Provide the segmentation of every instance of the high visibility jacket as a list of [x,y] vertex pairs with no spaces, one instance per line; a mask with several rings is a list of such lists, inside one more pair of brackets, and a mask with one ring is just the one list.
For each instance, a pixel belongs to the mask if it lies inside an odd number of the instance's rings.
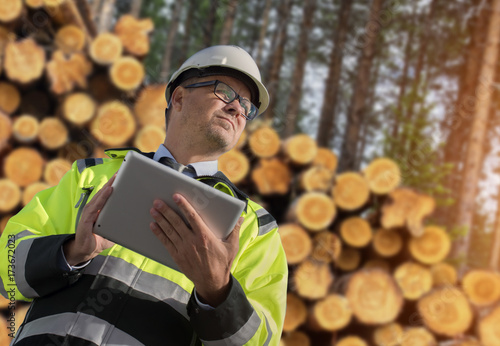
[[[206,177],[199,179],[226,193],[246,200],[245,219],[240,231],[239,249],[231,268],[231,288],[227,299],[213,310],[201,309],[192,293],[195,285],[183,274],[116,244],[99,254],[82,270],[64,271],[59,262],[62,244],[73,237],[84,206],[120,167],[128,149],[107,150],[109,159],[85,159],[76,161],[57,186],[41,191],[16,215],[10,219],[0,239],[0,256],[1,294],[7,298],[32,301],[29,311],[14,340],[14,345],[198,345],[278,345],[285,313],[287,276],[287,265],[276,222],[266,210],[247,198],[219,173],[214,178]],[[154,153],[144,153],[150,157]]]

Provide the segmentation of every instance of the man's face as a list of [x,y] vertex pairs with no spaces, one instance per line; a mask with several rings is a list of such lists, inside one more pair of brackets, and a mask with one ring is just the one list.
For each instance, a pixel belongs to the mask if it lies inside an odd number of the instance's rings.
[[[214,93],[214,85],[193,88],[182,89],[182,105],[169,127],[173,125],[179,130],[184,132],[188,138],[199,145],[203,145],[208,151],[224,153],[234,147],[246,125],[246,120],[242,114],[244,111],[238,100],[232,102],[227,104],[217,97]],[[242,97],[250,99],[250,93],[247,87],[241,82],[233,77],[223,76],[211,76],[198,79],[194,79],[187,85],[207,81],[218,80],[227,84],[237,93]]]

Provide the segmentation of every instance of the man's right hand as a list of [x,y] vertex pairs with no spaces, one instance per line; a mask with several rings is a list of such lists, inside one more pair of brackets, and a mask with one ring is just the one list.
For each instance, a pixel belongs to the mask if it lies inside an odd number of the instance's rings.
[[76,230],[75,238],[65,243],[63,247],[65,257],[69,265],[74,266],[87,261],[95,257],[101,252],[106,249],[112,247],[114,243],[100,236],[93,233],[93,227],[101,209],[102,209],[109,197],[113,189],[111,185],[116,177],[116,172],[107,183],[97,192],[93,198],[84,208]]

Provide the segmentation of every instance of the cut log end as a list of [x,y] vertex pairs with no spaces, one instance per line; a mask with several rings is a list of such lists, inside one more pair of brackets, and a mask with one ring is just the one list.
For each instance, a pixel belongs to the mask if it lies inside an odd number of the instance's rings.
[[271,159],[261,159],[251,173],[251,179],[260,194],[264,195],[279,194],[285,194],[289,191],[292,178],[292,175],[289,167],[277,158],[273,158]]
[[500,275],[494,271],[475,269],[466,273],[462,280],[462,287],[467,296],[472,304],[481,307],[489,306],[500,300]]
[[[146,125],[139,130],[136,135],[134,142],[134,146],[144,152],[155,152],[158,148],[159,143],[163,143],[165,139],[166,133],[163,127],[158,127],[155,125]],[[220,166],[220,160],[219,162],[219,168]]]
[[449,264],[444,262],[433,264],[430,268],[433,279],[433,286],[436,287],[443,285],[456,285],[458,276],[457,271],[453,266]]
[[324,167],[318,166],[313,166],[305,171],[300,177],[300,184],[302,189],[308,192],[315,191],[327,193],[331,188],[333,177],[333,173],[328,169]]
[[167,102],[165,98],[165,92],[166,84],[157,84],[153,85],[149,85],[142,89],[134,105],[134,112],[141,126],[150,125],[156,125],[157,127],[161,127],[165,129],[165,118],[164,114],[167,107]]
[[374,249],[380,256],[385,257],[392,257],[400,252],[403,246],[403,240],[401,234],[396,230],[380,229],[375,232],[372,245]]
[[406,299],[411,300],[415,300],[431,290],[433,282],[432,281],[432,275],[429,269],[413,262],[404,262],[395,269],[394,276]]
[[310,318],[310,324],[315,329],[327,331],[336,331],[345,327],[350,323],[352,316],[352,311],[347,300],[344,296],[336,294],[331,294],[314,304]]
[[0,179],[0,212],[4,213],[9,212],[18,206],[21,200],[22,195],[21,190],[18,185],[13,181],[9,179]]
[[364,173],[365,178],[371,191],[376,194],[386,194],[394,190],[401,183],[401,173],[398,165],[393,160],[386,158],[379,158],[374,160],[365,168]]
[[436,340],[434,336],[430,331],[423,327],[412,327],[406,329],[403,334],[401,340],[401,346],[412,346],[417,345],[436,346],[437,344]]
[[326,229],[333,221],[336,215],[336,208],[331,198],[324,194],[316,192],[308,192],[299,197],[295,207],[295,215],[299,223],[308,230],[315,231],[320,231]]
[[22,206],[26,206],[38,192],[42,191],[50,187],[51,186],[43,182],[36,182],[32,184],[31,184],[24,189],[22,195]]
[[312,138],[305,134],[298,134],[293,136],[286,140],[283,144],[285,154],[293,164],[300,165],[305,165],[311,163],[316,157],[318,149],[316,142]]
[[311,165],[316,166],[323,167],[327,169],[332,173],[334,173],[335,172],[337,167],[338,161],[337,155],[329,149],[327,148],[318,148],[316,156],[313,161]]
[[104,65],[109,65],[113,63],[119,59],[122,55],[123,50],[123,46],[121,41],[119,37],[111,33],[101,33],[91,42],[89,53],[92,60],[99,64]]
[[281,237],[281,241],[285,252],[288,264],[292,265],[300,263],[308,257],[312,250],[312,243],[311,239],[307,233],[303,228],[296,224],[290,223],[290,224],[279,225],[279,233]]
[[68,142],[69,138],[69,133],[67,129],[65,124],[59,119],[54,117],[48,117],[43,119],[40,125],[38,134],[38,138],[41,144],[46,148],[50,150],[54,150],[62,147]]
[[307,309],[305,304],[302,299],[298,297],[292,293],[287,293],[287,306],[283,328],[283,332],[289,332],[294,330],[298,328],[302,324],[306,321],[307,315]]
[[69,160],[62,158],[58,158],[51,160],[46,164],[43,175],[44,180],[48,185],[53,186],[57,185],[66,172],[68,172],[71,168],[72,164]]
[[319,299],[325,297],[334,279],[333,275],[328,264],[315,262],[311,260],[304,260],[296,269],[293,276],[293,283],[295,291],[302,297],[309,299]]
[[345,243],[351,246],[358,248],[363,247],[367,245],[371,242],[373,235],[372,229],[369,223],[364,219],[360,217],[352,217],[345,220],[341,223],[340,229],[340,233]]
[[436,226],[428,226],[425,227],[421,236],[411,238],[409,242],[409,249],[412,256],[417,260],[425,264],[434,264],[440,262],[446,258],[451,248],[451,239],[444,229]]
[[0,151],[2,151],[5,147],[12,134],[12,122],[10,118],[7,115],[0,111]]
[[118,89],[126,91],[132,91],[138,88],[141,84],[144,78],[145,74],[144,66],[140,62],[134,58],[130,57],[121,57],[115,61],[112,65],[110,69],[110,77],[112,82]]
[[96,104],[94,100],[86,93],[79,92],[68,95],[64,101],[63,106],[63,115],[65,119],[74,124],[78,126],[84,125],[91,120],[95,113],[96,108]]
[[356,249],[343,247],[342,251],[341,251],[340,255],[335,262],[336,267],[344,271],[352,271],[356,269],[360,266],[361,260],[361,255],[360,251]]
[[[18,108],[21,102],[21,96],[17,88],[13,84],[5,82],[0,82],[0,110],[8,114],[14,113]],[[0,51],[0,57],[2,54]]]
[[9,22],[13,21],[21,16],[22,11],[23,7],[23,3],[22,0],[3,0],[1,5],[0,8],[0,22],[8,23]]
[[90,126],[92,134],[102,143],[109,146],[117,146],[122,145],[128,141],[134,134],[136,127],[135,119],[134,119],[130,110],[126,105],[118,101],[111,101],[100,106],[95,117]]
[[312,258],[317,261],[325,263],[330,263],[337,260],[341,254],[342,248],[342,243],[339,237],[335,234],[329,231],[324,231],[315,235],[313,239],[313,243]]
[[24,187],[40,180],[42,174],[44,162],[37,150],[30,148],[22,147],[14,150],[6,156],[4,167],[5,176],[19,186]]
[[29,38],[20,41],[10,42],[7,45],[5,51],[4,69],[8,78],[12,81],[15,81],[22,84],[26,84],[34,81],[38,79],[42,76],[45,66],[45,50],[37,44],[33,39]]
[[352,335],[350,335],[342,338],[335,343],[333,344],[336,346],[368,346],[368,343],[360,337]]
[[472,310],[468,301],[464,293],[456,287],[445,286],[437,288],[430,292],[418,300],[417,306],[420,314],[426,326],[435,333],[451,337],[459,335],[465,332],[471,325],[473,318]]
[[251,151],[256,157],[263,158],[269,158],[275,156],[279,152],[281,144],[280,139],[278,134],[275,130],[268,126],[263,126],[252,132],[249,137],[248,141],[249,147]]
[[232,182],[236,184],[242,181],[248,174],[250,170],[250,163],[248,159],[242,152],[237,149],[233,149],[220,156],[218,162],[219,168]]
[[395,281],[389,274],[384,271],[375,269],[369,270],[364,269],[356,272],[352,275],[347,286],[346,295],[354,314],[361,323],[377,325],[393,322],[398,315],[403,305],[403,297]]
[[301,331],[293,331],[289,333],[286,333],[283,335],[281,340],[279,346],[311,346],[311,341],[308,335],[305,333]]
[[402,338],[403,332],[403,327],[398,323],[394,322],[375,328],[373,335],[373,340],[376,346],[398,346]]
[[77,26],[72,24],[61,27],[57,33],[55,39],[55,43],[58,49],[62,50],[66,54],[74,53],[82,51],[85,45],[86,40],[86,36],[83,30]]
[[13,129],[13,135],[16,140],[22,143],[30,143],[34,141],[38,136],[40,125],[38,119],[31,115],[25,114],[18,117],[14,120]]
[[355,210],[366,204],[369,198],[370,194],[366,180],[358,173],[351,172],[339,174],[336,178],[335,185],[332,190],[332,195],[338,207],[344,210]]
[[478,332],[480,339],[482,345],[500,345],[500,334],[498,331],[498,327],[500,324],[500,305],[498,305],[478,322]]

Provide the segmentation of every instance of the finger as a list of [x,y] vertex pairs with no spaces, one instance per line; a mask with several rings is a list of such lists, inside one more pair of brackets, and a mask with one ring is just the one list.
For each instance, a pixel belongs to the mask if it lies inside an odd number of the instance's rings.
[[188,226],[178,213],[167,205],[164,201],[160,200],[155,200],[153,206],[157,211],[161,213],[166,220],[176,229],[180,232],[188,232],[189,228]]
[[176,243],[182,240],[177,230],[164,216],[161,212],[154,207],[150,209],[150,213],[153,218],[156,222],[157,225],[164,234],[172,241]]
[[231,233],[230,233],[224,241],[227,243],[234,244],[232,245],[239,244],[239,233],[242,225],[244,221],[244,217],[240,217],[237,222]]
[[172,256],[173,256],[177,253],[177,249],[174,245],[173,243],[168,236],[167,236],[156,222],[151,222],[150,224],[150,228],[151,230],[154,234],[160,241],[165,247]]
[[[182,213],[185,217],[191,226],[191,228],[195,234],[199,234],[201,230],[206,228],[207,226],[196,210],[194,208],[182,195],[178,194],[174,194],[173,197],[174,202],[177,204]],[[206,232],[211,234],[213,232]]]
[[85,208],[84,212],[86,211],[95,217],[94,222],[97,217],[99,211],[101,210],[111,194],[113,189],[111,185],[114,181],[116,177],[116,172],[108,181],[95,195],[93,199],[89,202]]

